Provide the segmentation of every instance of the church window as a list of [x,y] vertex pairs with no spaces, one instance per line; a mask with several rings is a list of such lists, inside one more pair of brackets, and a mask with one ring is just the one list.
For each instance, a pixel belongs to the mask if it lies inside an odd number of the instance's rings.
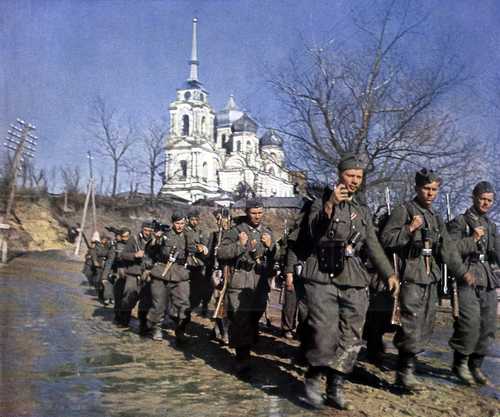
[[186,101],[190,99],[191,98],[191,94],[188,90],[184,95],[184,98]]
[[237,141],[237,152],[241,152],[241,142],[239,141]]
[[203,136],[206,132],[206,118],[204,117],[202,117],[201,122],[201,132]]
[[226,142],[226,136],[224,133],[222,136],[222,147]]
[[246,146],[246,150],[249,154],[251,152],[251,148],[252,148],[250,140],[249,142],[248,140]]
[[183,177],[185,179],[187,176],[187,162],[186,160],[182,160],[180,161],[181,171],[181,177]]
[[201,101],[205,101],[205,96],[202,92],[202,94],[200,94],[200,99]]
[[202,180],[205,182],[207,182],[208,176],[208,163],[206,162],[204,162],[202,166]]
[[188,136],[189,134],[189,117],[188,115],[184,115],[182,119],[183,123],[182,134],[184,136]]

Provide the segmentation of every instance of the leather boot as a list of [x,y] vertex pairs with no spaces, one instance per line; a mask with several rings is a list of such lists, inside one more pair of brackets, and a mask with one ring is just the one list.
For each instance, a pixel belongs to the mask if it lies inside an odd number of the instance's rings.
[[477,384],[481,385],[485,385],[492,386],[492,383],[486,375],[482,372],[481,367],[484,359],[484,355],[473,354],[470,355],[468,363],[471,375]]
[[156,341],[163,341],[163,333],[161,328],[159,325],[155,325],[153,328],[153,330],[152,339]]
[[119,311],[115,313],[115,323],[118,327],[122,328],[126,328],[129,326],[130,316],[130,312],[126,311]]
[[310,406],[316,409],[320,409],[324,408],[325,402],[324,396],[322,395],[321,388],[321,372],[319,368],[310,366],[308,370],[305,375],[304,388],[304,396],[299,398],[304,402]]
[[469,369],[468,362],[469,359],[467,355],[464,355],[457,351],[454,352],[454,357],[452,369],[453,374],[465,385],[470,385],[474,384],[474,379]]
[[343,410],[351,410],[353,409],[352,405],[345,400],[343,389],[344,382],[344,376],[337,372],[330,370],[327,374],[326,400],[326,404],[337,408]]
[[235,370],[236,374],[240,375],[248,373],[250,370],[250,348],[246,347],[244,348],[237,348],[235,349],[236,353],[236,365]]
[[175,329],[175,335],[176,343],[179,345],[183,345],[187,343],[188,339],[185,334],[187,324],[190,322],[190,318],[186,318],[181,320],[180,320]]
[[396,379],[396,384],[401,386],[406,389],[410,391],[420,391],[424,389],[423,384],[415,377],[416,358],[414,354],[404,352],[400,352],[398,362],[398,369]]
[[151,330],[151,328],[148,324],[147,316],[147,312],[142,312],[141,310],[138,314],[139,322],[139,333],[142,337],[143,336],[147,335]]

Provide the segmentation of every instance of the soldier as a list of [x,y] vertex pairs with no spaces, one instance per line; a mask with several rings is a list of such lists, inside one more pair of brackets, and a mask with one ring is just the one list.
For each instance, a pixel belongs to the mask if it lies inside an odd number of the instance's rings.
[[[185,226],[186,223],[184,214],[178,212],[174,212],[171,217],[172,221],[172,228],[160,251],[159,262],[165,264],[170,256],[171,266],[164,277],[167,282],[166,287],[167,303],[167,311],[170,317],[176,324],[175,333],[176,341],[178,345],[184,344],[187,340],[185,335],[186,327],[191,318],[190,289],[190,273],[187,267],[188,258],[197,252],[197,246],[191,239],[191,234],[185,232]],[[157,306],[149,317],[153,321],[155,313],[159,318],[163,312],[162,306]],[[153,268],[152,273],[153,278],[158,276],[158,272],[164,273],[165,269],[161,264],[161,269]]]
[[398,254],[402,264],[401,278],[402,284],[400,296],[401,326],[397,328],[394,343],[399,352],[399,357],[396,383],[409,390],[419,390],[423,387],[415,376],[416,355],[424,350],[431,336],[437,303],[437,285],[441,277],[439,262],[444,261],[454,276],[466,280],[473,279],[460,258],[455,246],[451,240],[441,217],[433,210],[432,205],[439,192],[441,180],[433,171],[424,169],[416,173],[415,182],[416,198],[396,208],[391,214],[381,234],[381,241],[385,248]]
[[113,263],[111,267],[112,273],[116,276],[113,285],[114,311],[115,315],[114,319],[115,323],[120,324],[120,319],[121,303],[123,296],[123,292],[126,281],[126,277],[125,270],[127,263],[121,256],[123,251],[127,245],[131,232],[129,228],[121,228],[120,230],[119,239],[117,239],[114,249],[113,259]]
[[[367,287],[371,279],[359,256],[361,250],[365,245],[370,258],[377,269],[387,282],[391,291],[398,291],[398,281],[386,256],[376,236],[368,208],[357,201],[354,194],[361,188],[364,175],[364,165],[354,154],[346,154],[340,161],[338,166],[339,184],[330,192],[325,192],[323,199],[318,199],[313,202],[309,213],[301,223],[301,232],[309,248],[302,273],[308,309],[307,324],[311,331],[310,346],[306,346],[306,358],[310,365],[305,377],[305,395],[302,399],[314,408],[322,408],[325,404],[342,409],[352,408],[344,398],[343,391],[344,377],[352,372],[361,346],[361,334],[368,304],[368,294]],[[325,371],[327,380],[325,400],[320,391],[320,377]]]
[[191,310],[195,310],[202,302],[202,307],[201,316],[206,317],[208,313],[208,306],[211,296],[211,286],[209,281],[205,275],[205,264],[208,254],[208,239],[203,234],[200,227],[200,219],[198,210],[194,209],[188,213],[188,222],[185,227],[186,233],[190,234],[190,240],[194,242],[197,247],[197,251],[193,255],[188,258],[188,267],[190,274],[190,296]]
[[453,373],[463,382],[467,384],[476,383],[482,385],[491,384],[486,375],[482,372],[481,367],[484,358],[495,337],[497,304],[496,289],[500,284],[493,273],[493,266],[500,264],[500,247],[496,230],[496,225],[487,216],[495,200],[495,189],[489,182],[480,182],[474,188],[472,193],[473,205],[465,213],[460,215],[448,224],[448,230],[469,270],[473,273],[475,279],[462,280],[458,282],[459,317],[454,324],[454,333],[449,343],[454,352]]
[[153,229],[153,225],[151,221],[147,221],[142,224],[142,231],[136,235],[129,238],[125,247],[122,251],[120,257],[124,264],[125,268],[125,279],[118,317],[117,324],[121,326],[128,326],[130,321],[131,311],[139,300],[139,321],[140,325],[139,332],[144,335],[148,331],[147,320],[147,313],[149,301],[148,286],[142,282],[142,274],[144,270],[143,262],[145,257],[145,250],[152,237]]
[[259,321],[266,308],[269,285],[268,279],[270,275],[274,261],[275,248],[273,243],[271,230],[261,224],[264,211],[262,202],[258,199],[249,199],[246,203],[246,215],[239,224],[235,226],[225,233],[218,251],[218,256],[221,261],[229,263],[233,268],[232,277],[224,277],[228,280],[227,301],[227,311],[229,322],[229,345],[236,349],[237,372],[242,373],[249,370],[250,350],[256,342]]

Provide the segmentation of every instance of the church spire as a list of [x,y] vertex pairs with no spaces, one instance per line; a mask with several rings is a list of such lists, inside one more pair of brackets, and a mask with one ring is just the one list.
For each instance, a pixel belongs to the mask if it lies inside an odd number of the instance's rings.
[[192,34],[192,43],[191,60],[189,61],[190,67],[190,75],[188,81],[191,82],[199,82],[198,77],[198,68],[199,62],[197,56],[197,25],[198,19],[193,17]]

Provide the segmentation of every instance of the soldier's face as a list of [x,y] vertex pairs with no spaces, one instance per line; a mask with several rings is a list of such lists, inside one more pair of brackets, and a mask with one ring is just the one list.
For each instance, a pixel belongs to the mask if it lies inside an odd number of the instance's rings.
[[363,179],[363,169],[348,169],[340,173],[340,181],[347,189],[348,193],[353,194],[358,191],[361,186]]
[[129,233],[125,233],[121,235],[121,239],[123,242],[127,242],[129,238],[130,234],[129,236]]
[[191,217],[189,220],[190,225],[194,227],[196,227],[199,223],[199,218],[197,217]]
[[415,188],[417,196],[417,199],[422,206],[427,208],[431,207],[438,194],[440,186],[440,182],[435,181],[434,182],[426,184],[422,186]]
[[149,238],[151,235],[153,231],[153,229],[148,227],[144,227],[142,233],[144,237]]
[[473,197],[474,205],[475,209],[481,214],[486,214],[491,209],[493,205],[495,200],[495,196],[494,193],[482,193],[481,195]]
[[249,222],[252,226],[258,226],[261,222],[264,212],[263,208],[249,208],[251,209],[247,209],[247,214]]
[[173,223],[173,226],[172,224],[173,230],[177,233],[181,233],[184,229],[185,225],[185,221],[184,218]]

